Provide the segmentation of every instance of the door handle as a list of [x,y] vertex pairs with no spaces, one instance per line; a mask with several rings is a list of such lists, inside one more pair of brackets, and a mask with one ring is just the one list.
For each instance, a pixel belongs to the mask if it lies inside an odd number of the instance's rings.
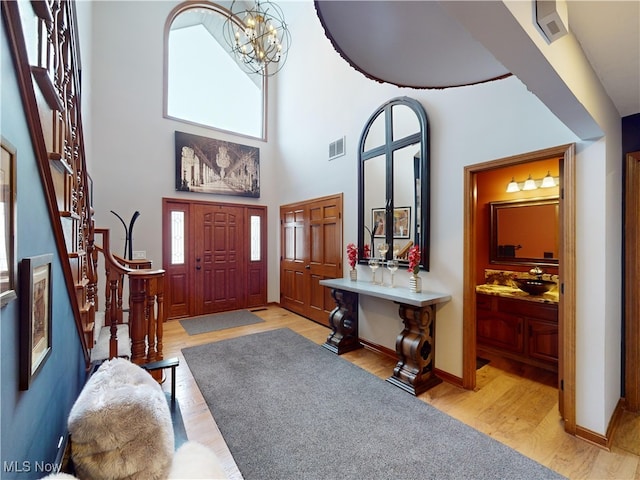
[[305,265],[305,267],[304,268],[308,270],[310,270],[310,265]]

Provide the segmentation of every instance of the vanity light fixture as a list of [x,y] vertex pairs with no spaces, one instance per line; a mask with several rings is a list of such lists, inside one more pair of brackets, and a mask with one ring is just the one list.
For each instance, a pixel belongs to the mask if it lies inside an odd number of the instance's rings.
[[551,188],[556,186],[556,184],[554,179],[551,175],[549,170],[547,174],[544,178],[541,183],[540,187],[543,188]]
[[508,185],[507,186],[506,192],[509,193],[514,193],[520,191],[520,188],[518,184],[515,180],[513,176],[512,178]]
[[530,190],[534,190],[538,188],[537,187],[535,180],[529,175],[528,179],[525,181],[522,190],[526,191]]
[[557,187],[559,183],[559,178],[551,175],[549,170],[547,174],[544,178],[538,179],[533,179],[530,173],[525,182],[517,182],[513,176],[507,186],[506,193],[515,193],[521,191],[528,191],[540,188],[546,188]]

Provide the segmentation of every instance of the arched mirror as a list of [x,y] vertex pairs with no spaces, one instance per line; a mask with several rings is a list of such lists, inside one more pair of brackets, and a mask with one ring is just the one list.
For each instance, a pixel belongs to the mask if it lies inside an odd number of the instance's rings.
[[[429,160],[428,123],[426,113],[419,102],[408,97],[399,97],[391,100],[382,105],[371,115],[362,132],[359,144],[359,187],[358,244],[360,261],[365,262],[369,257],[398,258],[401,265],[408,265],[408,252],[412,245],[419,245],[421,252],[421,268],[429,270]],[[388,252],[381,253],[380,247],[384,244],[388,245]]]

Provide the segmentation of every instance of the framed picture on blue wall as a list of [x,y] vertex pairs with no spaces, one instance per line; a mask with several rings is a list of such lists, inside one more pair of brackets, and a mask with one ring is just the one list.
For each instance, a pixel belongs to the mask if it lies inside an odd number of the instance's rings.
[[27,390],[51,353],[52,343],[51,335],[52,329],[52,264],[53,254],[47,254],[22,259],[20,269],[21,326],[20,331],[20,390]]
[[0,138],[1,145],[0,168],[0,283],[0,308],[16,298],[16,277],[17,273],[16,262],[16,200],[17,196],[16,187],[16,150],[4,137]]

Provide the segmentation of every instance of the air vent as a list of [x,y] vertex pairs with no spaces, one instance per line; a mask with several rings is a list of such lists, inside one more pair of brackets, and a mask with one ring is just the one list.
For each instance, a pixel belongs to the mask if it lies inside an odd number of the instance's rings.
[[343,137],[329,144],[329,160],[333,160],[341,156],[345,155],[345,149],[346,137]]

